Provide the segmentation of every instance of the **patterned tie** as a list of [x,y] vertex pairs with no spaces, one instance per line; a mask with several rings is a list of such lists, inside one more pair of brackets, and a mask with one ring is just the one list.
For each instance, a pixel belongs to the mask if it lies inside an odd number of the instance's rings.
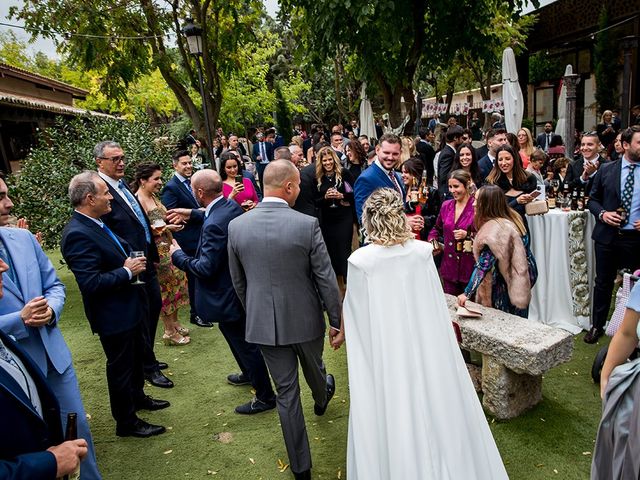
[[4,244],[4,242],[0,241],[0,257],[9,267],[7,274],[14,284],[19,287],[18,281],[13,262]]
[[2,342],[0,342],[0,359],[12,365],[17,367],[17,363],[16,363],[12,353],[8,350]]
[[133,195],[125,185],[121,179],[118,183],[118,188],[122,191],[124,195],[127,199],[133,211],[143,227],[145,232],[145,236],[147,243],[151,243],[151,236],[150,231],[143,213],[140,206],[137,201]]
[[625,226],[628,222],[631,211],[631,207],[634,188],[634,171],[637,165],[635,164],[630,164],[628,167],[629,172],[628,173],[624,185],[621,197],[622,207],[625,209],[626,213],[625,219],[621,222],[621,226]]
[[396,178],[393,170],[389,172],[389,176],[394,186],[394,187],[399,194],[402,195],[402,191]]
[[127,256],[127,254],[124,249],[124,248],[121,243],[110,228],[104,223],[103,222],[102,226],[104,230],[114,241],[122,252]]

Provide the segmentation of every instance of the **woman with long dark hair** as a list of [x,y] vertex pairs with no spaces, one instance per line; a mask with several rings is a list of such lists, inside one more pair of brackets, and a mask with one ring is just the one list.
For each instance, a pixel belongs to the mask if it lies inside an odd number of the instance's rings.
[[355,181],[367,166],[367,155],[361,143],[356,139],[353,141],[348,143],[345,148],[348,161],[347,168],[351,173]]
[[[411,192],[412,185],[418,186],[420,185],[424,168],[424,164],[419,157],[412,157],[405,161],[401,167],[401,174],[407,195],[405,199],[405,211],[408,215],[415,214],[417,210],[417,204],[412,197]],[[441,203],[437,189],[427,183],[428,190],[426,203],[421,206],[421,214],[424,219],[424,226],[420,234],[420,238],[426,239],[434,225],[439,212]]]
[[458,148],[452,166],[452,171],[461,169],[469,173],[473,183],[475,185],[476,189],[481,187],[483,182],[480,173],[478,161],[475,149],[474,149],[470,143],[463,143]]

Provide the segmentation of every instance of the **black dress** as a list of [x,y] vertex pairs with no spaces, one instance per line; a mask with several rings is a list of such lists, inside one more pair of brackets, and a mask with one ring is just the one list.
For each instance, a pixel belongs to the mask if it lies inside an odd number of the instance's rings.
[[[347,272],[347,260],[351,253],[353,230],[355,219],[355,207],[353,189],[354,182],[353,177],[349,170],[341,168],[342,180],[335,186],[335,177],[323,176],[320,183],[317,187],[318,194],[316,202],[321,212],[321,220],[320,225],[323,236],[335,274],[346,278]],[[338,191],[344,195],[343,200],[333,200],[324,198],[328,188],[336,187]]]

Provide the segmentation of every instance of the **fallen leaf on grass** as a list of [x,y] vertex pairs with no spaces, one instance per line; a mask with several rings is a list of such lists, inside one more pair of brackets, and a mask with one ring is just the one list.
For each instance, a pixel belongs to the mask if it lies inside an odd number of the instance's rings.
[[340,479],[341,479],[341,470],[339,469],[337,473],[337,478]]
[[581,455],[586,456],[590,456],[591,454],[591,452],[587,451],[581,453],[583,454]]
[[542,463],[540,464],[534,465],[538,468],[542,467],[545,465]]
[[285,463],[280,459],[278,459],[278,462],[277,462],[280,473],[284,473],[288,468],[289,466],[290,465]]
[[217,475],[218,472],[217,471],[207,470],[207,475]]
[[255,465],[255,460],[253,458],[249,458],[250,463],[253,465]]
[[91,418],[92,418],[90,414],[86,413],[85,416],[87,419],[87,420],[91,420]]
[[171,454],[173,451],[171,448],[170,450],[164,451],[163,454],[168,455],[166,454]]
[[553,469],[553,472],[556,474],[558,474],[558,470],[557,469]]

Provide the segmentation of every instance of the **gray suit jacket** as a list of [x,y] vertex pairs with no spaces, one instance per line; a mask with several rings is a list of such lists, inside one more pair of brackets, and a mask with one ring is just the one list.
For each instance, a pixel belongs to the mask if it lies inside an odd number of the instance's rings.
[[317,219],[293,210],[283,203],[269,202],[259,204],[256,208],[236,218],[229,224],[228,247],[230,270],[234,287],[246,311],[246,340],[251,343],[273,346],[307,342],[324,335],[326,327],[323,314],[321,300],[325,305],[331,327],[340,328],[341,304],[336,279]]

